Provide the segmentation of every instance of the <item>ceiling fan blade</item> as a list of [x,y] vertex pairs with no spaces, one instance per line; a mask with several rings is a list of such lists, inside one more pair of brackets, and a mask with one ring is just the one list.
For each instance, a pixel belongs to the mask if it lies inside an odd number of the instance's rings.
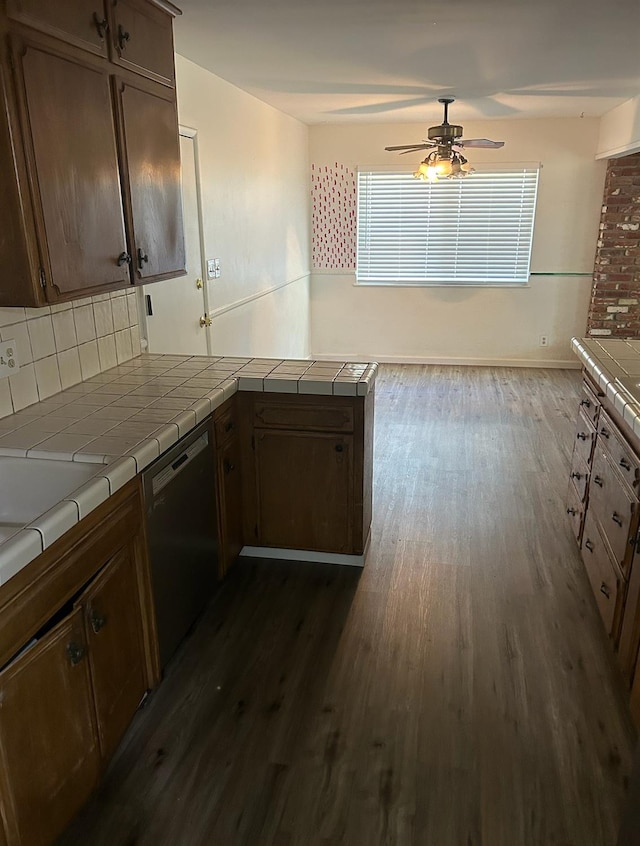
[[497,149],[503,147],[505,143],[504,141],[495,141],[488,139],[472,139],[466,140],[460,139],[455,142],[457,146],[467,148],[480,148]]
[[430,143],[422,143],[422,144],[391,146],[383,148],[387,151],[403,151],[407,152],[430,148],[437,145]]

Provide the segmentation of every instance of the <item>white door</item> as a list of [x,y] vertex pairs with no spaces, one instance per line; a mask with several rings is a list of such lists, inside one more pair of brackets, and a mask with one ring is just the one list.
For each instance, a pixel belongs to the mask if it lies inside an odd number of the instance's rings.
[[197,175],[197,147],[193,131],[180,129],[182,175],[183,213],[185,232],[186,260],[187,275],[154,283],[143,287],[144,301],[141,308],[146,317],[146,328],[149,353],[172,353],[188,355],[208,355],[211,348],[209,334],[211,328],[201,326],[200,319],[208,313],[206,292],[203,281],[203,251],[201,237],[199,190]]

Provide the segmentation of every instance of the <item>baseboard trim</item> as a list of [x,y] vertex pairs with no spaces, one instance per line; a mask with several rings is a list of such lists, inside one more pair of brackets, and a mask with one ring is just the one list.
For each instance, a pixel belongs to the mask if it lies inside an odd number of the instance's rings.
[[315,360],[344,361],[365,361],[374,360],[381,364],[415,364],[465,366],[510,367],[531,368],[566,369],[581,369],[581,364],[577,359],[563,360],[487,358],[465,358],[430,356],[378,356],[374,354],[339,354],[312,352],[311,358]]
[[354,555],[311,551],[264,547],[244,546],[240,553],[240,557],[275,559],[291,561],[298,561],[312,563],[324,563],[360,567],[364,567],[367,549],[363,555]]
[[214,319],[226,313],[246,305],[254,301],[269,295],[289,286],[309,278],[311,274],[305,273],[299,277],[274,285],[229,304],[209,311],[209,318]]

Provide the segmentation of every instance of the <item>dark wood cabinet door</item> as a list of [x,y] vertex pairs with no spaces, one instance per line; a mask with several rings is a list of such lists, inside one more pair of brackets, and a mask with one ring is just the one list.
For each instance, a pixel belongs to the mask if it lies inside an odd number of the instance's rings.
[[61,833],[89,796],[98,779],[100,760],[94,721],[88,662],[81,613],[75,612],[17,658],[0,674],[0,777],[5,800],[4,809],[9,842],[45,846]]
[[242,487],[240,445],[238,437],[234,437],[217,450],[218,476],[218,489],[220,521],[220,554],[219,573],[222,578],[235,561],[243,546]]
[[93,53],[106,56],[108,52],[108,27],[103,0],[64,0],[64,2],[53,2],[53,0],[7,0],[7,14],[10,18]]
[[109,759],[127,728],[146,690],[139,591],[134,556],[128,546],[113,558],[80,600],[84,613],[88,650],[101,752],[104,759]]
[[176,102],[167,98],[168,92],[137,86],[119,79],[117,85],[123,140],[124,171],[127,175],[130,203],[131,230],[133,234],[133,257],[136,280],[142,282],[185,274],[186,267],[182,209],[180,156]]
[[352,553],[353,503],[353,435],[255,429],[255,463],[258,511],[257,544],[265,546],[345,553]]
[[118,264],[119,257],[127,252],[117,152],[108,73],[100,68],[84,64],[79,60],[34,42],[16,41],[14,50],[31,175],[48,299],[69,298],[111,287],[124,287],[130,279],[129,266]]
[[175,82],[173,34],[173,16],[144,0],[111,0],[111,58],[114,63],[166,85],[173,86]]

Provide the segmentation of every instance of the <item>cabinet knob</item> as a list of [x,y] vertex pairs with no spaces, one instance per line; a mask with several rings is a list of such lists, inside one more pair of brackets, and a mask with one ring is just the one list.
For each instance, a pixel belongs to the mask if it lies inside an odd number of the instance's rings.
[[621,527],[623,526],[623,522],[619,515],[614,511],[612,515],[612,519],[617,525]]
[[130,33],[123,28],[122,25],[119,25],[118,30],[118,39],[120,50],[124,50],[127,43],[131,37]]
[[149,259],[148,255],[139,247],[137,252],[138,260],[138,266],[139,270],[142,270],[145,263],[148,263]]
[[101,40],[104,40],[106,32],[108,31],[108,22],[106,18],[100,18],[97,13],[93,12],[93,22],[96,28],[98,35]]
[[594,546],[591,540],[587,539],[584,544],[584,546],[591,552],[595,551],[594,550]]
[[577,439],[579,439],[585,441],[586,441],[587,437],[587,434],[582,432],[578,432],[580,433],[577,433]]
[[594,484],[595,484],[602,488],[603,486],[603,482],[602,478],[596,475],[593,479]]
[[233,430],[234,429],[234,425],[233,421],[228,421],[225,425],[223,430],[227,433]]
[[610,437],[610,432],[604,427],[600,428],[600,433],[604,438],[609,439]]
[[621,467],[627,471],[631,471],[631,465],[624,457],[620,459],[619,464]]
[[567,514],[574,516],[577,514],[577,510],[575,508],[571,507],[570,507],[566,509]]
[[335,451],[339,453],[342,453],[344,450],[344,446],[341,444],[337,444],[335,447]]
[[66,653],[70,663],[73,666],[77,665],[83,658],[86,652],[84,645],[76,643],[75,641],[71,641],[66,648]]
[[573,478],[579,480],[582,478],[582,474],[581,474],[577,472],[572,472],[571,474],[571,478]]
[[131,256],[126,252],[122,252],[119,256],[117,260],[117,265],[120,266],[131,263]]
[[589,407],[590,407],[591,403],[589,399],[584,399],[580,402],[580,406]]
[[611,594],[610,590],[606,584],[606,583],[602,582],[600,589],[600,592],[608,599],[609,599]]
[[106,624],[106,618],[98,613],[93,609],[91,609],[89,615],[89,619],[93,632],[97,634]]

